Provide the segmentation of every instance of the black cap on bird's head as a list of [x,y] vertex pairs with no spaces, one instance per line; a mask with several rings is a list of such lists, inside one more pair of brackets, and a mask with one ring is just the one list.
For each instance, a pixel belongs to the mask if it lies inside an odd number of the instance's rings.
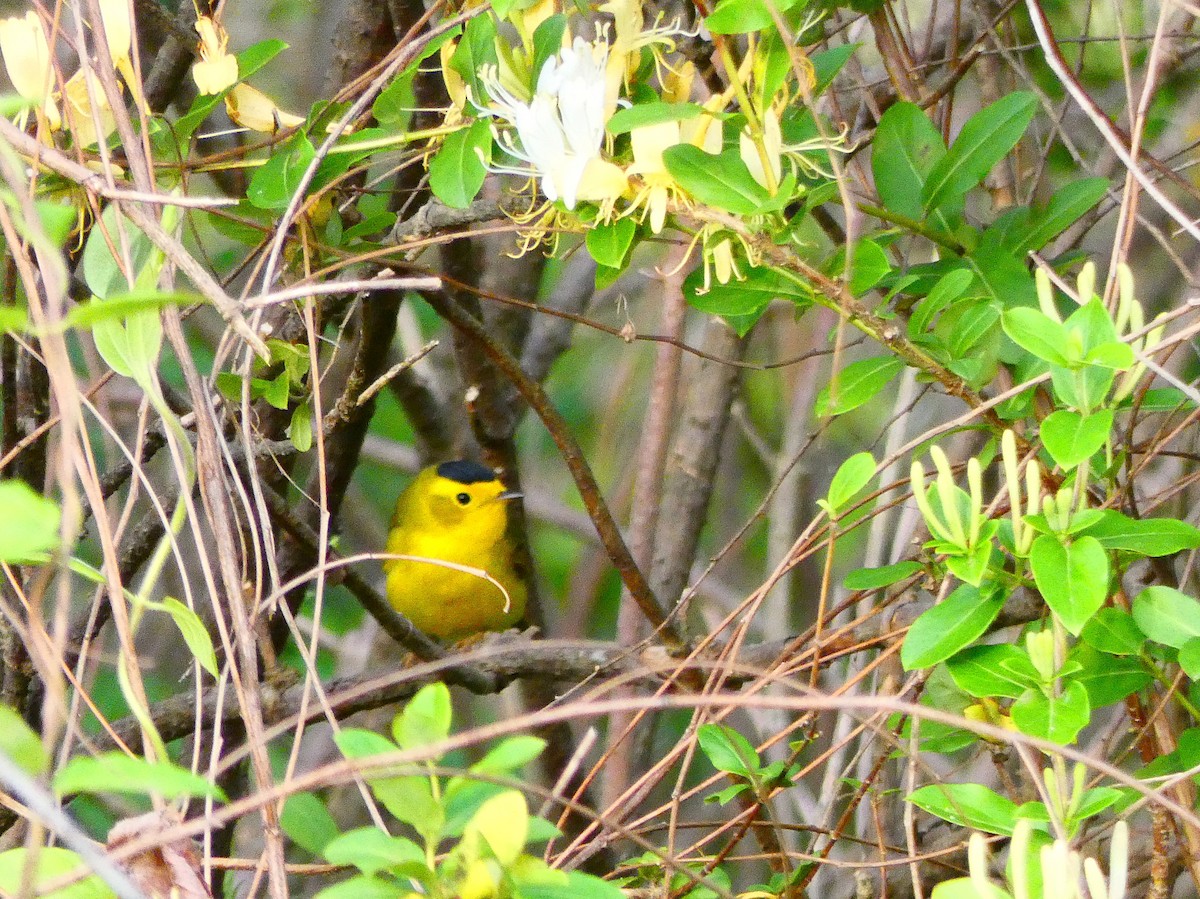
[[475,461],[461,459],[444,462],[437,466],[437,474],[442,477],[465,485],[490,482],[498,479],[495,471]]

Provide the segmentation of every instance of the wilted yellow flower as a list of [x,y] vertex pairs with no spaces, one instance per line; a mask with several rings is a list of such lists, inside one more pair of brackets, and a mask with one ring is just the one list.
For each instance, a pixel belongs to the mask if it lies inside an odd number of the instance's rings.
[[255,131],[270,134],[286,128],[296,127],[306,122],[305,118],[281,110],[272,99],[260,91],[243,83],[235,86],[225,97],[226,108],[231,119],[238,124]]
[[57,129],[60,125],[59,111],[51,96],[53,81],[50,54],[46,37],[40,20],[34,11],[28,11],[24,17],[11,17],[0,20],[0,51],[3,55],[5,67],[14,87],[22,97],[36,103],[52,129]]
[[199,16],[194,27],[200,36],[199,50],[201,59],[193,65],[192,74],[199,90],[203,94],[217,95],[238,81],[238,65],[236,57],[227,52],[228,35],[220,25],[208,16]]
[[[78,147],[88,147],[108,138],[116,128],[115,118],[102,86],[97,78],[81,69],[66,82],[64,92],[67,123]],[[92,95],[98,105],[98,109],[92,109]],[[89,96],[89,81],[92,89]]]

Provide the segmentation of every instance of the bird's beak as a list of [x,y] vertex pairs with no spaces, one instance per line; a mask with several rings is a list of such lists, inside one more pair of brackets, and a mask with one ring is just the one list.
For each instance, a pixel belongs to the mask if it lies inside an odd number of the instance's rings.
[[523,498],[524,494],[520,491],[506,490],[496,497],[497,500],[509,500]]

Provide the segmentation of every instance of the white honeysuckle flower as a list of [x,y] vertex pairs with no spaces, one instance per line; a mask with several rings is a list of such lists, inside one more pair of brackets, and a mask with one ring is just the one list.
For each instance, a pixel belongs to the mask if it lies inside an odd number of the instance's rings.
[[[740,155],[755,180],[770,192],[778,188],[782,175],[782,137],[779,115],[772,109],[768,109],[762,116],[762,153],[746,128],[740,133]],[[763,161],[764,152],[770,167],[770,177],[768,177]]]
[[238,76],[238,65],[236,57],[228,52],[229,37],[221,25],[208,16],[199,16],[194,26],[200,37],[200,53],[201,59],[193,64],[192,74],[198,89],[202,94],[211,95],[219,94],[237,82]]
[[51,96],[53,81],[50,53],[44,29],[36,12],[30,10],[22,17],[11,17],[0,20],[0,52],[3,56],[5,68],[14,87],[20,96],[37,104],[44,115],[51,129],[57,129],[60,124],[59,112]]
[[605,124],[605,69],[609,47],[604,40],[589,42],[577,37],[572,46],[546,61],[540,73],[535,93],[529,103],[519,99],[501,83],[496,67],[488,67],[480,76],[492,102],[485,113],[511,124],[517,133],[497,132],[497,141],[513,156],[529,164],[530,169],[493,166],[492,171],[528,175],[539,178],[543,194],[551,201],[561,200],[570,211],[580,199],[612,202],[626,190],[625,175],[618,167],[600,158]]

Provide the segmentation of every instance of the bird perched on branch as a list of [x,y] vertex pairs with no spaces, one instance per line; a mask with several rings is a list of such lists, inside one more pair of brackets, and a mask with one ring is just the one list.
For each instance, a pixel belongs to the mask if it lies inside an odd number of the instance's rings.
[[405,557],[385,559],[386,591],[391,605],[429,635],[450,641],[488,631],[503,630],[519,622],[525,613],[526,587],[514,561],[514,548],[507,536],[508,501],[521,495],[505,488],[494,471],[474,461],[456,460],[425,468],[399,497],[387,542],[387,553]]

